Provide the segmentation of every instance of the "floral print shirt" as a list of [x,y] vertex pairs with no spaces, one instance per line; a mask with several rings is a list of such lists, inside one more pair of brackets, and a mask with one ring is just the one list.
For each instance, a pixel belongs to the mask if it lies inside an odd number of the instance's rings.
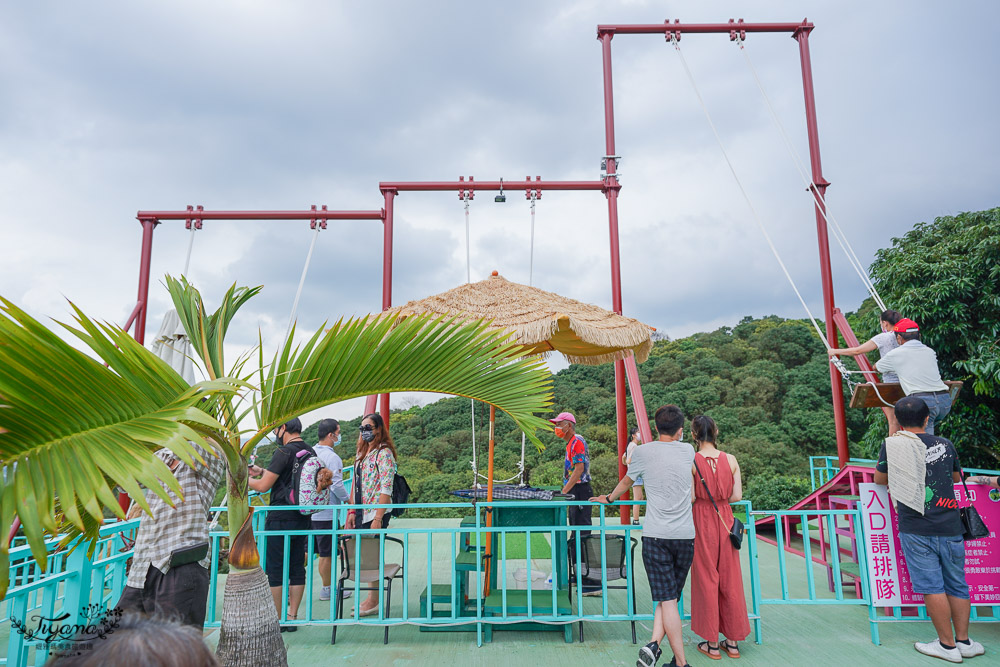
[[[353,477],[350,499],[350,504],[356,504],[356,492],[354,486],[360,479],[361,504],[368,506],[378,504],[380,493],[391,497],[394,477],[398,466],[388,446],[368,453],[360,463],[356,463]],[[367,522],[373,519],[376,513],[376,508],[365,508],[361,522]]]

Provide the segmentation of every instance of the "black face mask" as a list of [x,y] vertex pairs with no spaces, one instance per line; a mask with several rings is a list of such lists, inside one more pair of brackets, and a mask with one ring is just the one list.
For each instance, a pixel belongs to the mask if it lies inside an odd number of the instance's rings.
[[362,440],[368,443],[372,442],[374,440],[375,436],[373,431],[361,431],[360,435],[361,435]]

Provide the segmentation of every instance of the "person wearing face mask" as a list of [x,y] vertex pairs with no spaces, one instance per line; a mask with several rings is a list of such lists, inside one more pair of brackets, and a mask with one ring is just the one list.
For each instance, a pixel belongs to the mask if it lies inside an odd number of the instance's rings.
[[[884,310],[880,316],[880,322],[881,332],[866,342],[856,347],[839,349],[835,348],[828,349],[828,356],[837,356],[848,355],[852,356],[863,355],[878,349],[880,357],[884,357],[893,350],[900,346],[893,328],[902,318],[901,314],[893,310]],[[889,434],[891,435],[898,431],[899,427],[892,409],[888,407],[883,407],[889,426]],[[894,371],[885,371],[881,380],[886,383],[898,383],[899,379]]]
[[[622,463],[627,467],[631,462],[632,457],[636,447],[642,444],[642,438],[638,427],[633,427],[629,434],[629,443],[625,452],[622,456]],[[643,481],[640,477],[634,483],[632,488],[633,498],[636,502],[644,500],[643,489]],[[637,505],[632,506],[633,525],[640,525],[639,519],[641,507]]]
[[[250,467],[249,489],[263,493],[270,491],[270,507],[290,506],[290,493],[293,487],[293,466],[299,451],[304,450],[315,453],[301,438],[302,424],[297,417],[276,428],[275,441],[278,446],[266,471],[255,465]],[[295,620],[305,587],[305,570],[306,534],[289,536],[288,568],[289,597],[287,618]],[[281,613],[285,535],[278,534],[266,537],[266,572],[276,608]],[[265,531],[276,531],[309,530],[311,526],[310,517],[294,509],[282,511],[272,510],[266,513]],[[290,625],[281,627],[282,632],[295,632],[298,626]]]
[[[555,436],[567,442],[564,461],[564,484],[560,493],[571,496],[577,500],[588,501],[592,495],[589,450],[585,439],[576,433],[576,421],[573,413],[561,412],[556,418],[548,420],[554,424]],[[568,507],[568,521],[571,526],[592,526],[592,505],[578,505]],[[602,593],[599,583],[584,578],[583,595],[588,596],[598,596]],[[576,532],[569,532],[569,553],[571,558],[575,558],[575,546]],[[580,538],[592,535],[590,530],[580,530]]]
[[[386,529],[389,522],[384,505],[391,503],[393,482],[397,468],[397,454],[394,443],[380,414],[373,413],[363,417],[359,430],[359,436],[350,496],[353,504],[366,506],[363,511],[350,510],[347,514],[346,529]],[[378,614],[378,590],[372,590],[360,606],[360,615],[365,616]]]
[[[333,449],[341,443],[341,431],[339,423],[336,419],[322,419],[318,425],[318,442],[314,449],[323,466],[333,473],[333,483],[330,488],[330,503],[335,505],[348,502],[349,495],[343,483],[343,465],[341,457]],[[326,509],[312,515],[312,528],[320,533],[314,537],[318,568],[322,583],[319,600],[330,600],[331,594],[332,528],[336,512],[332,509]],[[349,597],[352,591],[345,589],[343,597]]]

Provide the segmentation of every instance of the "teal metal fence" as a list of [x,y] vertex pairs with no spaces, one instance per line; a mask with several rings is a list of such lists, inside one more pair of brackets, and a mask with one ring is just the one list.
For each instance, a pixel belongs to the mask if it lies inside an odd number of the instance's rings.
[[47,559],[44,571],[33,558],[27,545],[10,550],[10,586],[4,599],[5,611],[0,622],[8,632],[6,656],[0,664],[21,667],[44,665],[52,651],[60,649],[59,635],[37,630],[50,619],[58,619],[57,627],[71,627],[98,617],[118,600],[126,582],[126,564],[131,555],[131,547],[140,521],[109,523],[100,529],[100,538],[92,557],[88,557],[86,549],[59,548],[60,538],[46,540]]

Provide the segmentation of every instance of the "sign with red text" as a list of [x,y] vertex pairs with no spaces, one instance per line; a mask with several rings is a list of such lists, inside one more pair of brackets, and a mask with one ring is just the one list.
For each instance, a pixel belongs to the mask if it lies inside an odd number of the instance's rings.
[[[923,605],[923,596],[914,592],[899,539],[898,518],[886,486],[863,482],[859,487],[863,526],[862,546],[866,555],[872,605],[880,607],[910,606]],[[960,506],[974,505],[991,532],[986,538],[965,542],[966,557],[965,566],[966,581],[969,585],[972,605],[1000,605],[1000,511],[1000,492],[983,485],[969,485],[969,499],[959,483],[955,488],[955,498]]]

